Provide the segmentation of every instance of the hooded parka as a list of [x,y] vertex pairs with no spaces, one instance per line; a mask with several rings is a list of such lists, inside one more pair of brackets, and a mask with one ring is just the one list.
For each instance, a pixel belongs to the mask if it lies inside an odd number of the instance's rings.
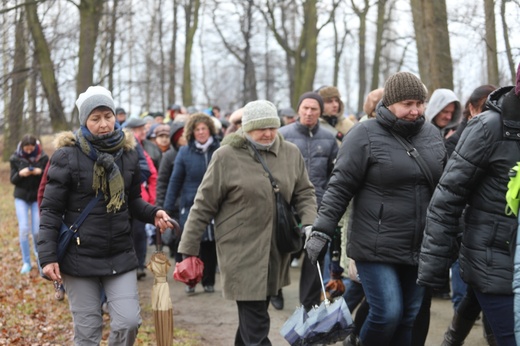
[[[207,224],[215,218],[215,234],[218,260],[224,297],[231,300],[244,301],[265,301],[266,297],[277,294],[278,289],[289,284],[289,254],[281,254],[276,247],[275,238],[275,195],[268,176],[241,130],[225,137],[221,147],[214,154],[195,197],[195,202],[189,213],[178,249],[181,254],[198,256],[201,239]],[[295,145],[278,136],[268,151],[259,150],[280,188],[281,193],[286,200],[292,202],[303,224],[312,224],[316,214],[316,203],[314,189],[307,175],[304,162],[299,150]]]

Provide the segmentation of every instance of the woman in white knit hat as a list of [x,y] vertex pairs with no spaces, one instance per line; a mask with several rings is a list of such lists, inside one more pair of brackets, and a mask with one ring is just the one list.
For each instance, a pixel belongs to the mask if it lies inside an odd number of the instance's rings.
[[[76,104],[79,111],[80,129],[76,132],[63,132],[56,137],[56,150],[51,159],[47,175],[47,182],[41,205],[41,218],[38,245],[39,262],[45,275],[56,283],[63,283],[67,292],[74,323],[74,345],[99,345],[102,335],[103,321],[101,309],[101,289],[106,293],[111,321],[110,345],[133,345],[141,322],[136,278],[137,260],[132,239],[130,218],[134,217],[148,223],[154,223],[161,231],[169,226],[168,215],[162,210],[144,201],[141,197],[141,177],[134,138],[132,134],[125,135],[115,117],[115,107],[110,91],[100,86],[95,86],[80,94]],[[91,201],[94,205],[62,256],[58,258],[58,231],[63,223],[71,226]]]
[[242,126],[240,130],[225,137],[219,149],[214,154],[198,190],[183,231],[178,251],[185,256],[198,256],[200,248],[200,241],[208,223],[214,218],[217,253],[224,298],[237,301],[239,323],[234,345],[272,345],[268,337],[270,320],[268,312],[269,297],[276,294],[281,287],[289,284],[289,268],[290,254],[280,252],[276,245],[275,221],[276,217],[275,195],[268,175],[255,155],[256,150],[271,172],[279,186],[282,196],[293,204],[303,225],[312,223],[316,214],[316,205],[314,189],[308,178],[303,159],[298,148],[278,134],[280,123],[276,107],[269,101],[259,100],[248,103],[243,109]]

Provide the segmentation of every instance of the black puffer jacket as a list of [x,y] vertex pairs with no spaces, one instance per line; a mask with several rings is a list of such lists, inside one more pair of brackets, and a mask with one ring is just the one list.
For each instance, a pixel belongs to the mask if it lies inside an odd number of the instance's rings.
[[[371,119],[357,124],[345,136],[316,220],[313,228],[331,235],[352,198],[353,206],[348,232],[347,254],[357,261],[363,261],[413,265],[417,265],[426,211],[431,195],[431,190],[427,180],[414,159],[407,155],[406,151],[390,132],[389,128],[396,128],[397,119],[381,102],[378,106],[376,119]],[[439,132],[432,124],[424,122],[423,117],[414,123],[400,122],[406,127],[415,127],[408,130],[408,138],[426,162],[436,183],[440,177],[446,160],[445,146]]]
[[449,269],[453,260],[458,255],[458,245],[456,239],[461,213],[468,204],[464,219],[465,225],[459,257],[462,279],[480,292],[494,294],[512,294],[513,252],[517,227],[516,217],[505,215],[506,200],[505,196],[509,179],[508,174],[510,170],[520,159],[520,117],[516,109],[516,116],[505,117],[502,111],[502,104],[511,86],[495,90],[488,98],[487,106],[490,110],[483,113],[468,123],[437,187],[428,210],[425,232],[420,259],[418,284],[441,288],[447,281]]
[[32,163],[18,155],[14,154],[10,157],[10,182],[15,185],[14,190],[14,197],[23,200],[28,203],[37,202],[37,194],[39,185],[43,175],[31,175],[27,177],[23,177],[19,175],[19,171],[30,166],[40,168],[43,172],[49,159],[43,151],[40,157],[36,162]]
[[[135,140],[132,134],[127,134],[125,140],[125,149],[120,159],[116,162],[123,176],[125,189],[125,202],[119,211],[108,213],[106,208],[107,202],[102,198],[92,210],[79,229],[80,246],[72,241],[60,266],[60,271],[73,276],[106,276],[127,272],[137,267],[137,259],[135,254],[131,232],[130,217],[135,217],[145,222],[153,223],[155,214],[159,209],[145,202],[141,197],[140,172],[137,153],[134,149]],[[42,201],[38,249],[39,258],[42,269],[46,264],[57,262],[56,251],[58,233],[62,220],[68,225],[72,224],[94,196],[92,187],[94,162],[79,150],[75,143],[74,136],[70,131],[59,135],[56,141],[57,150],[52,156],[47,176],[48,180]]]

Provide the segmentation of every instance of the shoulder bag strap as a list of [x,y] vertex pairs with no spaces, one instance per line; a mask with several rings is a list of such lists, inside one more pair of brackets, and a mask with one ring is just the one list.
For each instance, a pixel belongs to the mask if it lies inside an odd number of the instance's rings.
[[77,219],[77,220],[68,228],[74,232],[76,232],[88,215],[98,201],[102,195],[102,193],[97,193],[95,197],[91,199],[87,206],[85,207]]
[[279,188],[275,180],[267,166],[265,162],[258,151],[253,144],[250,144],[250,146],[253,150],[254,151],[256,156],[262,165],[265,171],[268,173],[271,184],[275,192],[277,193],[279,192]]
[[417,163],[422,172],[425,176],[429,183],[432,193],[435,189],[436,184],[434,183],[432,174],[426,163],[417,150],[417,149],[399,135],[392,130],[390,130],[391,133],[395,138],[405,149],[408,155],[414,159]]

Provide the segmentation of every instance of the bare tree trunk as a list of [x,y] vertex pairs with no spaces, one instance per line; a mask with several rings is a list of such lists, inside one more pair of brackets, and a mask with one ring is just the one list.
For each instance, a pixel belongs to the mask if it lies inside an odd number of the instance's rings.
[[508,62],[508,66],[511,78],[511,83],[514,84],[516,76],[515,65],[512,54],[511,46],[509,36],[509,30],[506,19],[506,3],[510,0],[501,0],[500,6],[500,10],[502,23],[503,34],[506,50],[506,54]]
[[56,80],[54,66],[51,59],[49,46],[44,36],[42,27],[37,14],[37,8],[35,3],[26,3],[27,21],[34,43],[35,55],[38,61],[38,66],[41,78],[41,82],[47,99],[52,128],[54,132],[66,130],[68,127],[63,109],[62,103],[60,98]]
[[336,10],[335,6],[331,15],[332,19],[333,28],[334,36],[334,56],[333,79],[333,86],[337,86],[338,84],[340,66],[341,58],[345,45],[346,39],[350,32],[346,29],[347,25],[346,26],[347,20],[345,16],[344,21],[344,34],[340,37],[338,30],[336,18]]
[[373,64],[372,69],[372,76],[370,90],[376,90],[379,86],[380,62],[381,53],[382,49],[383,36],[386,19],[385,18],[385,7],[388,0],[379,0],[377,8],[377,16],[375,48]]
[[113,0],[113,6],[111,14],[109,38],[108,66],[108,89],[112,92],[114,89],[114,78],[115,56],[115,47],[117,27],[117,11],[119,0]]
[[183,104],[187,106],[193,105],[191,74],[191,57],[194,39],[195,34],[198,26],[198,20],[200,5],[200,0],[188,0],[184,7],[185,11],[186,29],[186,37],[184,57],[183,82],[182,87]]
[[411,0],[414,25],[416,32],[416,37],[419,65],[419,69],[422,81],[427,87],[430,93],[439,88],[447,88],[453,90],[453,68],[450,50],[449,36],[447,24],[447,16],[445,0],[430,1],[431,0]]
[[430,73],[429,69],[430,63],[430,56],[428,52],[428,43],[426,35],[427,30],[424,12],[423,4],[424,0],[411,0],[411,4],[413,19],[417,52],[419,72],[422,82],[427,86],[431,86],[430,77]]
[[[144,94],[144,102],[143,106],[146,111],[151,111],[150,108],[151,104],[152,94],[153,66],[154,65],[152,56],[154,44],[155,38],[154,40],[156,29],[156,22],[158,12],[154,5],[154,10],[151,19],[151,24],[148,29],[149,29],[148,35],[146,43],[146,48],[144,53],[145,57],[145,67]],[[155,0],[154,3],[155,6]]]
[[313,89],[314,80],[317,68],[317,39],[319,31],[317,27],[317,10],[316,8],[317,0],[306,0],[303,5],[304,17],[303,27],[295,57],[295,63],[294,67],[295,71],[295,78],[294,82],[295,88],[295,92],[290,99],[292,100],[291,104],[295,106],[297,105],[300,95],[305,92]]
[[39,137],[42,129],[39,125],[40,119],[40,115],[37,111],[38,84],[38,79],[39,75],[37,72],[37,65],[36,56],[32,56],[32,62],[31,71],[28,95],[28,103],[29,107],[28,112],[30,115],[30,119],[32,119],[32,127],[31,132]]
[[175,89],[176,85],[176,47],[178,26],[177,17],[178,9],[177,0],[173,0],[173,35],[171,43],[169,61],[169,66],[168,71],[169,77],[168,102],[170,105],[174,103],[176,99],[176,93]]
[[[256,76],[255,65],[251,55],[251,41],[253,25],[252,11],[254,4],[252,0],[243,1],[241,0],[234,4],[242,7],[240,22],[240,31],[245,45],[237,47],[229,42],[225,37],[215,14],[213,16],[214,27],[222,40],[225,48],[232,55],[243,65],[243,70],[241,104],[245,104],[251,101],[258,99],[257,88],[257,80]],[[266,49],[265,59],[267,79],[269,78],[268,67],[268,63],[269,55],[267,47]],[[266,95],[269,94],[269,82],[266,80]]]
[[[292,107],[296,107],[300,95],[307,91],[313,90],[313,86],[317,65],[317,37],[319,32],[323,26],[317,29],[317,11],[316,6],[317,0],[305,0],[302,5],[303,20],[301,33],[295,48],[291,47],[289,42],[292,40],[284,23],[293,21],[296,13],[300,13],[295,7],[295,2],[290,3],[285,7],[280,4],[281,13],[281,29],[278,29],[277,18],[275,14],[274,2],[269,1],[267,4],[267,11],[262,13],[277,42],[285,52],[286,56],[287,69],[290,85],[290,98]],[[291,16],[287,16],[287,11],[290,11]]]
[[484,0],[485,20],[486,36],[485,34],[486,48],[487,64],[488,84],[499,85],[498,65],[497,50],[496,34],[495,29],[495,25],[494,0]]
[[364,0],[364,8],[360,9],[355,5],[353,0],[351,0],[352,7],[354,11],[359,18],[360,23],[359,32],[359,45],[358,68],[358,81],[359,83],[357,111],[362,110],[364,102],[367,82],[366,79],[366,67],[365,69],[366,61],[365,53],[366,39],[366,18],[370,5],[368,0]]
[[165,78],[166,69],[164,55],[163,34],[163,20],[162,15],[163,1],[159,0],[158,11],[159,20],[158,23],[158,37],[160,53],[160,74],[159,78],[160,82],[161,107],[161,113],[167,107],[166,104]]
[[2,157],[4,161],[8,161],[10,155],[16,148],[18,142],[22,136],[24,110],[25,92],[25,84],[27,80],[26,55],[24,21],[24,14],[22,10],[16,23],[15,34],[15,48],[13,65],[13,69],[11,75],[12,84],[10,101],[8,111],[8,122],[7,131],[5,135],[5,146]]
[[89,86],[93,85],[94,56],[99,28],[99,23],[102,15],[104,0],[81,0],[79,5],[80,19],[80,31],[78,59],[78,72],[76,84],[77,88],[76,90],[78,95],[86,90]]

